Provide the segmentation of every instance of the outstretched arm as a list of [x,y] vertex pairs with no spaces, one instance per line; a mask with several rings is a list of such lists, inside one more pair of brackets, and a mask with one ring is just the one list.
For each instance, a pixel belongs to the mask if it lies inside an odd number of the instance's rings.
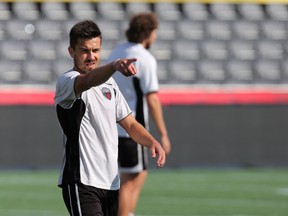
[[160,144],[141,124],[137,122],[135,118],[130,114],[125,118],[118,123],[127,131],[127,132],[132,139],[136,142],[142,145],[147,147],[150,151],[151,155],[154,158],[157,154],[158,156],[157,163],[157,167],[161,167],[164,166],[166,159],[165,151],[163,149]]
[[132,58],[130,59],[121,59],[115,60],[115,61],[105,65],[101,66],[86,74],[82,74],[77,77],[75,82],[75,86],[74,87],[76,95],[78,95],[94,86],[100,85],[106,81],[117,71],[121,72],[123,75],[128,76],[135,75],[136,73],[136,69],[134,65],[132,64],[138,59]]

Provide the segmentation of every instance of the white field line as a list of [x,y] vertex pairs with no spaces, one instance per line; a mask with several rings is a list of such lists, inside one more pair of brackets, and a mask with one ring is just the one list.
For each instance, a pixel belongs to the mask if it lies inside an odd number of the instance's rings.
[[[137,214],[134,216],[220,216],[218,215],[208,215],[204,214],[206,215],[200,214],[202,215],[192,214],[176,214],[178,215],[172,214],[167,214],[163,215],[159,214],[155,215],[151,214]],[[242,214],[232,214],[230,215],[228,216],[258,216],[260,215]]]
[[41,210],[23,209],[9,209],[1,210],[0,208],[0,215],[3,216],[53,216],[66,216],[69,214],[64,214],[61,212],[50,210]]
[[244,207],[253,205],[255,207],[267,207],[271,206],[273,207],[277,206],[282,208],[288,208],[286,200],[281,202],[278,200],[264,200],[256,199],[258,200],[252,199],[242,199],[220,198],[210,198],[202,197],[204,198],[190,197],[180,197],[178,198],[174,197],[158,196],[154,200],[152,196],[149,202],[155,202],[162,205],[167,205],[171,206],[176,205],[187,206],[196,205],[199,203],[203,204],[204,202],[206,205],[215,206],[242,206]]
[[276,194],[287,196],[288,196],[288,188],[280,188],[276,189]]

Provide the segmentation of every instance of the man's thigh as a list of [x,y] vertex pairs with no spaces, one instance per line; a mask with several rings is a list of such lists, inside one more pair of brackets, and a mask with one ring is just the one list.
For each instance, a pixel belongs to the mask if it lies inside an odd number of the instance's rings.
[[80,184],[71,184],[65,185],[62,189],[63,197],[65,204],[70,214],[70,215],[77,216],[113,216],[117,215],[118,209],[119,191],[106,190]]

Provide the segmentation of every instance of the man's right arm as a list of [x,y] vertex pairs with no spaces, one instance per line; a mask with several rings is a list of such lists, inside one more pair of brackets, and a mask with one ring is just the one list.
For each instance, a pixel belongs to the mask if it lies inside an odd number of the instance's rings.
[[117,71],[121,72],[123,75],[128,76],[135,75],[136,73],[136,69],[133,64],[137,59],[133,58],[131,59],[121,59],[115,60],[115,61],[105,65],[98,67],[90,72],[86,74],[82,74],[77,77],[75,81],[74,89],[76,95],[80,95],[83,92],[91,88],[91,87],[100,85],[107,81],[113,74]]

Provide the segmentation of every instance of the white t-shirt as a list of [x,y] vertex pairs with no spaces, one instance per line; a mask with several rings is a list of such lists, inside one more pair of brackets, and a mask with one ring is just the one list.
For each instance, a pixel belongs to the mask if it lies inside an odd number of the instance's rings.
[[57,116],[64,133],[64,148],[65,148],[62,168],[59,180],[59,185],[80,182],[86,185],[92,186],[103,189],[114,190],[118,190],[120,186],[120,182],[118,174],[118,163],[117,165],[118,149],[117,122],[129,115],[131,111],[113,78],[111,78],[103,84],[92,88],[82,93],[80,97],[76,97],[74,90],[75,79],[80,73],[76,71],[70,71],[61,75],[58,80],[56,86],[55,103],[57,111]]
[[[127,42],[119,45],[114,49],[108,58],[106,62],[111,62],[119,58],[137,58],[137,61],[134,63],[137,70],[137,74],[132,77],[124,77],[119,73],[115,73],[113,76],[118,85],[120,90],[125,98],[128,104],[132,110],[133,116],[147,129],[149,129],[149,121],[148,123],[149,116],[147,103],[145,95],[152,92],[157,92],[159,89],[157,74],[157,63],[155,57],[146,49],[142,45],[138,43],[133,43]],[[119,137],[129,137],[125,130],[121,127],[118,126]]]

